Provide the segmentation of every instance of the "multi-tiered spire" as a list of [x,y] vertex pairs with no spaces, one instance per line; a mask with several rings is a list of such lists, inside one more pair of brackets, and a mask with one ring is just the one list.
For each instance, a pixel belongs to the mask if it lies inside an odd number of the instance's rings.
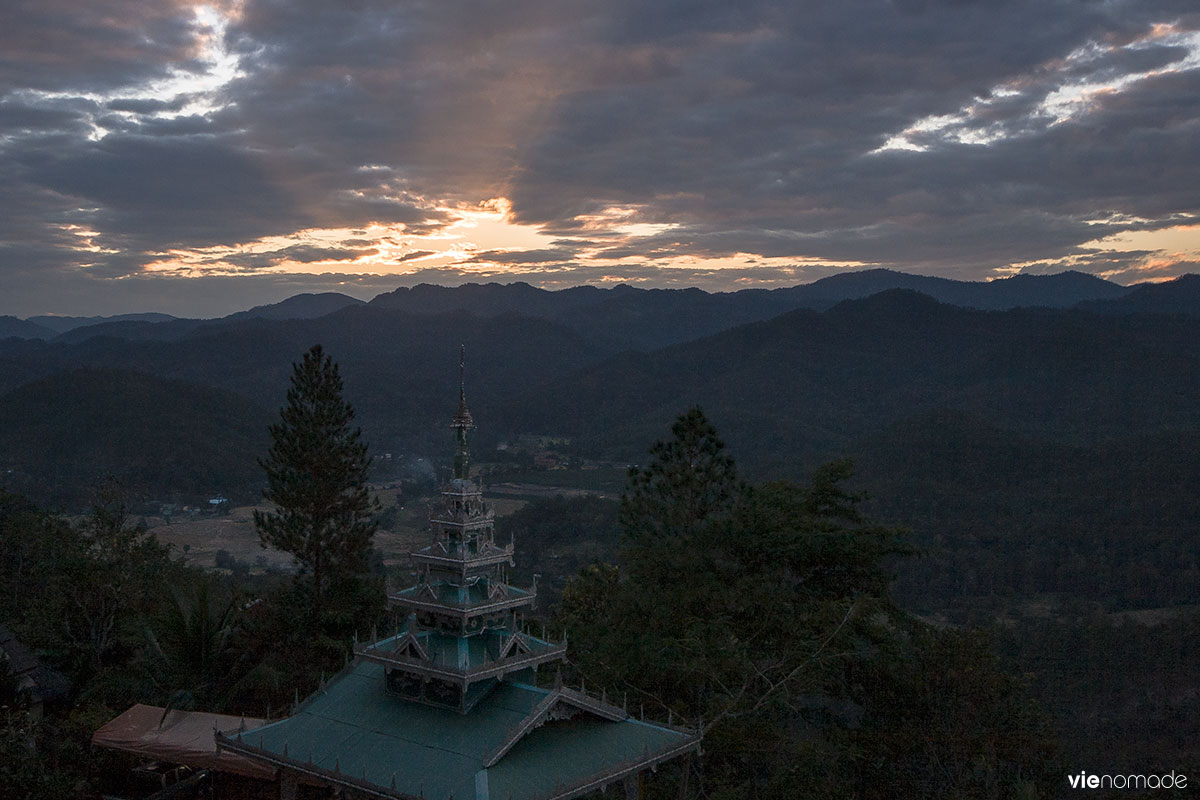
[[521,589],[506,583],[505,568],[513,564],[513,546],[495,543],[494,515],[470,476],[468,433],[474,424],[466,404],[460,364],[460,403],[452,424],[458,442],[454,472],[430,515],[432,543],[411,555],[418,577],[415,586],[390,594],[390,604],[407,614],[401,633],[355,649],[359,657],[283,719],[250,731],[239,729],[213,735],[218,748],[265,766],[278,775],[280,799],[295,800],[301,784],[317,784],[357,796],[402,800],[472,798],[476,800],[572,800],[620,783],[635,788],[638,773],[700,748],[699,734],[630,717],[625,708],[563,685],[559,676],[549,687],[536,684],[536,666],[565,658],[566,645],[528,634],[520,615],[536,601],[535,588]]
[[459,404],[453,419],[451,427],[455,430],[457,449],[455,457],[453,475],[454,479],[469,479],[469,454],[468,431],[474,427],[473,418],[466,404],[465,391],[465,345],[460,345],[460,393]]
[[417,701],[468,711],[505,677],[528,670],[524,677],[531,680],[536,665],[565,658],[566,644],[535,637],[522,629],[522,612],[536,602],[536,585],[523,589],[508,584],[504,567],[513,565],[513,543],[501,546],[495,542],[494,510],[483,501],[481,487],[470,479],[468,431],[475,426],[465,399],[465,353],[460,353],[460,399],[452,424],[457,443],[453,474],[430,517],[432,544],[409,555],[419,575],[416,585],[389,595],[391,605],[409,613],[402,633],[359,650],[362,657],[385,664],[388,690]]

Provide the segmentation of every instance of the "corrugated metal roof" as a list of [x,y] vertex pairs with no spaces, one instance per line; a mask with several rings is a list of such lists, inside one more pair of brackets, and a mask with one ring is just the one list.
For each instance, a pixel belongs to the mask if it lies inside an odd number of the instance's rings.
[[293,716],[244,734],[241,745],[273,760],[308,765],[323,773],[335,771],[360,784],[365,781],[390,794],[394,777],[396,795],[423,796],[431,800],[481,798],[496,800],[569,796],[570,788],[604,780],[698,746],[698,736],[633,719],[615,722],[584,713],[571,719],[549,721],[525,735],[492,768],[483,768],[491,755],[499,751],[551,690],[518,683],[501,683],[468,714],[416,703],[385,693],[383,665],[358,660],[302,705]]

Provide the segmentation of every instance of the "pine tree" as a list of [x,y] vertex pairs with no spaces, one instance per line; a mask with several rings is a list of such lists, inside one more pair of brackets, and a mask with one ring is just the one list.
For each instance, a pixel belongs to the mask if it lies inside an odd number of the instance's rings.
[[674,421],[671,439],[657,442],[651,449],[652,460],[645,468],[631,468],[626,489],[622,495],[619,521],[622,529],[622,560],[634,579],[649,584],[692,579],[698,568],[696,558],[705,558],[734,518],[735,510],[745,499],[747,489],[716,431],[699,407],[693,407]]
[[367,489],[369,456],[359,428],[352,427],[354,408],[342,398],[343,385],[337,366],[319,345],[314,345],[293,368],[293,375],[280,422],[270,427],[272,442],[267,458],[259,461],[269,480],[263,497],[276,506],[272,512],[255,511],[254,518],[261,544],[291,553],[301,568],[301,576],[311,591],[313,632],[319,635],[324,605],[331,589],[343,581],[366,571],[379,505]]

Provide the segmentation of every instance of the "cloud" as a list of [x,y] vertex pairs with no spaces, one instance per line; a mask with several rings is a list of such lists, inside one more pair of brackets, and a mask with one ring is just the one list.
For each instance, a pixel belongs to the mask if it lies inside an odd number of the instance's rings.
[[518,264],[543,264],[567,261],[572,258],[574,251],[570,248],[552,248],[548,249],[524,250],[491,250],[478,253],[466,260],[472,263]]
[[151,3],[134,0],[89,0],[84,4],[71,0],[11,0],[5,4],[5,23],[0,29],[0,87],[73,92],[101,92],[165,76],[172,64],[188,62],[197,53],[189,4],[179,0]]
[[417,250],[398,256],[395,260],[401,263],[423,258],[435,254],[436,251],[424,250]]
[[375,248],[357,249],[334,247],[321,247],[310,245],[294,245],[276,250],[225,255],[211,259],[213,263],[219,262],[252,271],[273,267],[282,263],[310,264],[327,262],[350,261],[375,255],[379,252]]
[[[398,2],[391,0],[182,3],[22,1],[7,12],[0,44],[0,269],[6,279],[147,280],[146,270],[185,251],[192,277],[207,268],[244,272],[335,267],[357,274],[374,267],[397,282],[429,266],[443,282],[482,274],[563,280],[695,281],[710,286],[806,279],[822,271],[869,264],[974,279],[1062,263],[1126,279],[1139,273],[1131,255],[1113,255],[1119,264],[1082,259],[1080,245],[1126,230],[1168,230],[1200,214],[1194,188],[1199,182],[1200,17],[1189,2],[1028,0],[1000,3],[912,0],[801,4],[770,0],[674,0],[596,4],[573,0]],[[485,232],[471,215],[495,197],[505,199]],[[1183,270],[1191,257],[1177,248],[1163,261]]]

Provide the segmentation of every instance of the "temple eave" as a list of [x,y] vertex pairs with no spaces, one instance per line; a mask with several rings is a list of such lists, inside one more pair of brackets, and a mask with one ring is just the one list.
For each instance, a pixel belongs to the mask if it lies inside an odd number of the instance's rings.
[[457,568],[468,568],[481,567],[510,562],[513,560],[513,551],[511,547],[504,549],[486,553],[481,555],[477,554],[473,555],[465,553],[458,555],[448,554],[444,555],[419,551],[412,552],[409,557],[413,562],[453,566]]
[[520,590],[520,594],[499,600],[477,603],[455,603],[439,600],[425,600],[405,597],[400,593],[395,593],[389,596],[389,605],[433,613],[457,620],[464,620],[519,607],[533,605],[536,601],[536,590],[530,590]]
[[280,768],[290,770],[316,778],[323,783],[330,783],[344,786],[353,790],[389,800],[428,800],[420,796],[409,794],[378,785],[370,781],[357,778],[340,771],[329,770],[308,762],[301,761],[268,749],[248,744],[242,736],[231,738],[217,730],[214,735],[217,746],[221,749],[268,763]]
[[602,789],[626,778],[648,769],[653,769],[662,763],[687,753],[700,751],[701,737],[693,733],[690,738],[681,744],[667,750],[646,755],[644,758],[633,760],[593,775],[574,785],[557,789],[553,792],[534,797],[529,800],[570,800]]
[[396,668],[413,675],[451,680],[464,688],[471,683],[492,678],[499,678],[506,674],[564,658],[567,650],[567,644],[560,643],[538,651],[489,661],[467,667],[458,667],[436,664],[426,660],[389,653],[370,646],[357,648],[355,654],[369,661]]

